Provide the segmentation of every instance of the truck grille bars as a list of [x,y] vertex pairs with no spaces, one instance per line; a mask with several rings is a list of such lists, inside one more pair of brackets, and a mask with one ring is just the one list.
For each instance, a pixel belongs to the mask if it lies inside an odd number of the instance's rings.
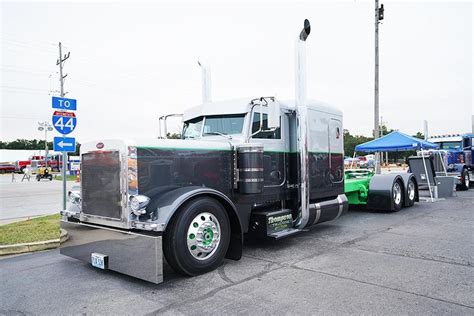
[[122,206],[120,184],[120,177],[121,165],[118,151],[100,151],[82,154],[82,173],[81,177],[82,199],[82,211],[84,214],[116,219],[122,218]]

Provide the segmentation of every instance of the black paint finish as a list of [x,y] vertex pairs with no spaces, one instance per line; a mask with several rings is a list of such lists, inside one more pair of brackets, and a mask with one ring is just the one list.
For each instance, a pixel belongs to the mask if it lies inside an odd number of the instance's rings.
[[[344,193],[343,172],[343,154],[314,153],[310,152],[308,160],[309,162],[310,200],[315,201],[336,196]],[[291,153],[289,156],[289,181],[293,184],[298,184],[298,176],[299,172],[298,155],[297,153]],[[331,162],[329,159],[331,156]]]
[[137,150],[138,180],[138,190],[140,194],[152,195],[154,191],[162,189],[161,192],[187,186],[203,186],[215,189],[230,197],[232,191],[233,155],[233,151],[182,149],[152,148],[138,148]]
[[[212,188],[228,196],[236,206],[240,217],[243,232],[247,232],[248,220],[254,204],[273,204],[280,208],[280,201],[288,201],[293,208],[297,209],[298,192],[297,186],[298,182],[297,154],[284,152],[264,152],[263,159],[264,192],[255,194],[242,194],[233,189],[234,161],[234,154],[233,150],[178,149],[137,147],[138,183],[138,192],[152,198],[181,187],[195,186]],[[344,188],[342,179],[343,161],[342,154],[331,156],[331,163],[327,153],[310,153],[309,160],[310,190],[310,198],[312,202],[332,199],[343,193]],[[287,188],[290,185],[296,185],[291,188]]]

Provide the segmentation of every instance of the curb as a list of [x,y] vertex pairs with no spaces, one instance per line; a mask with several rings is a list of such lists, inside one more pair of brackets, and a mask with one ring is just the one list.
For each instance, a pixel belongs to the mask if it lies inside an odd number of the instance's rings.
[[36,242],[7,245],[0,246],[0,256],[8,255],[25,253],[45,250],[49,249],[53,249],[59,247],[61,243],[63,243],[68,240],[69,236],[66,230],[60,228],[60,238],[58,239],[43,241]]

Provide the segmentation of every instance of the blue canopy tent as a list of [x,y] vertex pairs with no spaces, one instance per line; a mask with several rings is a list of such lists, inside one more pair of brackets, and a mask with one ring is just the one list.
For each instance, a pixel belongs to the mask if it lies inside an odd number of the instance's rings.
[[354,151],[371,152],[381,152],[402,151],[422,149],[435,149],[439,147],[436,144],[407,135],[398,131],[395,131],[391,133],[382,137],[356,146]]
[[[354,153],[354,155],[356,151],[369,152],[384,152],[403,151],[414,150],[437,149],[439,146],[436,144],[402,133],[398,131],[395,131],[391,133],[382,137],[356,146]],[[426,165],[424,158],[425,155],[422,152],[423,161],[426,174],[427,174],[427,170]],[[430,188],[430,192],[431,200],[433,200],[430,183],[428,179],[428,185]],[[378,162],[376,158],[376,167]]]

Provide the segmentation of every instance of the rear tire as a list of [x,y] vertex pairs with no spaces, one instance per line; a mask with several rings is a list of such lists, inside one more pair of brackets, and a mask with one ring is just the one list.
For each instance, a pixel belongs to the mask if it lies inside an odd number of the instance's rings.
[[193,276],[208,272],[217,268],[222,262],[229,246],[230,238],[230,225],[228,216],[226,211],[222,205],[214,199],[206,197],[192,200],[184,205],[172,219],[168,225],[164,234],[163,250],[167,261],[176,272],[186,275]]
[[408,197],[407,203],[408,207],[410,207],[414,205],[416,197],[416,185],[413,179],[411,178],[410,177],[407,187],[407,199]]
[[467,170],[468,169],[463,169],[461,175],[461,182],[457,187],[458,190],[465,191],[469,189],[470,181],[469,174]]
[[391,196],[394,207],[393,211],[396,212],[400,211],[402,207],[403,203],[403,192],[402,185],[399,181],[395,181],[392,186],[392,188],[391,192],[392,192]]

